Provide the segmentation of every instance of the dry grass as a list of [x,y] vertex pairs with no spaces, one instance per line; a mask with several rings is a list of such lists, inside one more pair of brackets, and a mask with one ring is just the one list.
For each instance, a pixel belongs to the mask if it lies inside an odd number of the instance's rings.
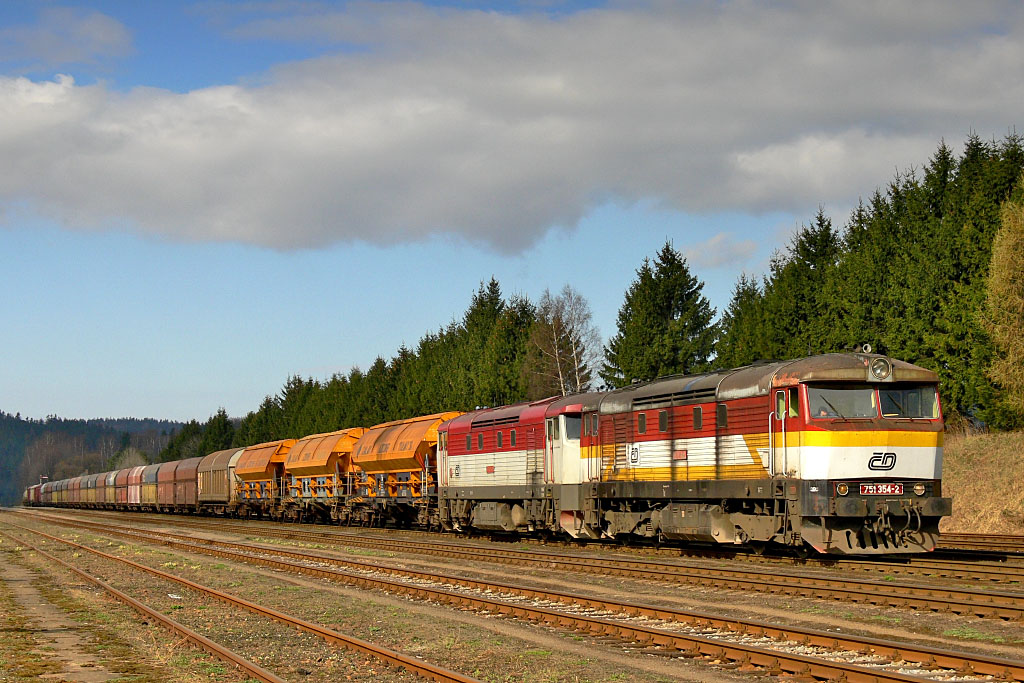
[[947,433],[944,450],[943,495],[953,496],[953,516],[942,522],[941,531],[960,533],[993,533],[1024,534],[1024,432],[994,434],[956,435]]

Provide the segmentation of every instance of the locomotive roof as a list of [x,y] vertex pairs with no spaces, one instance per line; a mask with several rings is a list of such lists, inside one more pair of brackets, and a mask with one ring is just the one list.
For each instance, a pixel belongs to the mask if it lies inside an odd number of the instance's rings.
[[673,404],[701,403],[767,395],[773,386],[789,386],[804,382],[872,382],[869,367],[872,361],[879,358],[886,358],[892,366],[891,381],[938,382],[938,376],[935,372],[915,365],[876,354],[852,353],[832,353],[785,361],[765,362],[733,369],[694,375],[678,375],[636,384],[610,392],[600,401],[600,413],[617,413],[645,407],[651,408]]

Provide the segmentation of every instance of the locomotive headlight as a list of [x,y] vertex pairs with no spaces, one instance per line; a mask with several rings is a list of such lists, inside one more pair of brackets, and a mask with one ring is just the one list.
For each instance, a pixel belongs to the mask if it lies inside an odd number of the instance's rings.
[[845,483],[838,483],[836,486],[836,491],[838,495],[843,496],[847,495],[849,491],[849,486]]
[[891,373],[892,369],[890,362],[885,358],[877,358],[871,362],[870,369],[871,374],[875,379],[880,381],[888,378]]
[[926,485],[923,483],[916,483],[913,488],[915,494],[919,496],[923,496],[926,491]]

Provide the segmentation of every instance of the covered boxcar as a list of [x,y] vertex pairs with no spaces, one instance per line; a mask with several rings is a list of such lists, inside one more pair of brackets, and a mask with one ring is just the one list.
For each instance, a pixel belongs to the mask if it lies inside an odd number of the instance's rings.
[[233,472],[245,448],[232,448],[211,453],[204,457],[197,468],[198,506],[203,513],[222,515],[232,514],[237,507],[237,480]]
[[116,471],[115,488],[115,506],[119,509],[126,509],[128,500],[128,479],[132,468],[127,468]]
[[158,496],[158,474],[164,463],[155,463],[145,467],[142,472],[141,499],[140,509],[152,511],[158,511],[159,507]]
[[147,466],[137,466],[129,469],[127,484],[127,503],[129,509],[140,509],[142,501],[142,493],[143,473]]
[[197,508],[197,469],[203,458],[195,457],[180,461],[174,471],[174,490],[175,510],[179,512],[194,512]]
[[157,472],[157,503],[159,511],[164,512],[173,512],[175,504],[175,471],[178,465],[182,461],[170,461],[161,464]]
[[101,507],[108,509],[115,509],[117,500],[116,479],[119,471],[112,471],[105,474],[102,480],[104,481],[103,499],[103,503]]

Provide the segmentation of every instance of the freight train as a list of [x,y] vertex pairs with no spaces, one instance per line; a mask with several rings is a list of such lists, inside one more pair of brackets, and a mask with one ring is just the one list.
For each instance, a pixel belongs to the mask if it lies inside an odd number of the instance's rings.
[[865,352],[821,355],[694,375],[666,377],[617,389],[463,412],[447,412],[210,453],[206,456],[48,482],[25,489],[25,504],[33,505],[253,517],[366,526],[391,525],[473,533],[557,535],[582,540],[604,539],[697,542],[839,554],[921,553],[935,548],[940,518],[951,513],[951,501],[941,490],[943,422],[935,372],[881,355]]

